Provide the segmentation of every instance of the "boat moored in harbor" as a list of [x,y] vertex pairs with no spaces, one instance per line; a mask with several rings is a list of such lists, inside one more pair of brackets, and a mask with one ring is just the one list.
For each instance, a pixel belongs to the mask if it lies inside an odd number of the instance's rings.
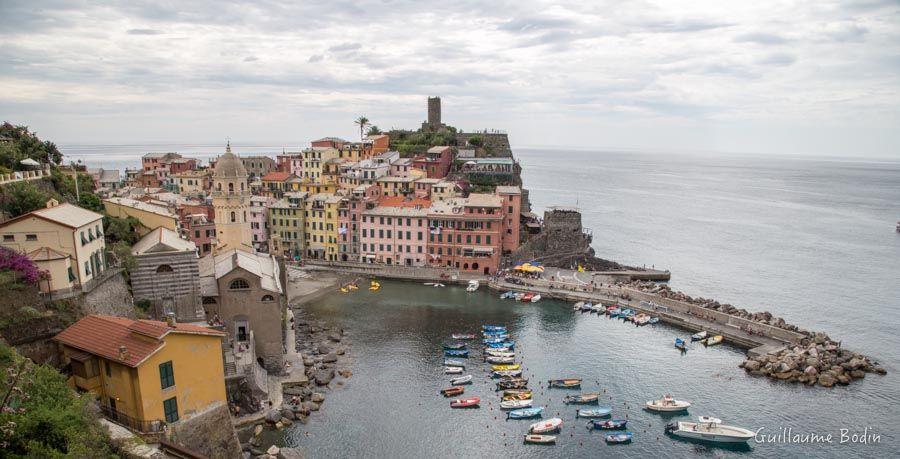
[[666,394],[662,399],[645,402],[645,408],[652,411],[663,412],[675,412],[687,410],[692,405],[689,402],[676,400],[672,395]]
[[612,411],[612,407],[601,407],[593,409],[576,409],[576,417],[588,418],[592,418],[609,416]]
[[681,421],[669,423],[666,427],[666,432],[675,436],[696,440],[700,440],[717,443],[744,443],[755,437],[754,431],[739,427],[723,425],[721,420],[717,418],[705,416],[700,416],[697,423]]
[[450,408],[475,408],[479,406],[480,401],[480,397],[472,397],[470,398],[456,399],[450,402]]
[[559,430],[563,423],[562,419],[558,418],[552,418],[547,420],[538,422],[530,425],[529,428],[529,432],[533,434],[539,434],[557,431]]
[[588,429],[607,430],[615,430],[627,428],[626,427],[628,421],[624,419],[612,419],[610,420],[591,420],[588,424]]
[[620,433],[607,435],[606,434],[605,439],[606,443],[611,444],[621,444],[628,443],[632,441],[633,435],[631,432]]
[[540,416],[543,410],[543,407],[531,407],[527,408],[517,409],[507,413],[507,419],[526,419]]
[[557,437],[550,435],[528,434],[524,434],[524,443],[541,444],[555,444]]
[[548,383],[549,387],[564,388],[577,388],[581,386],[582,380],[577,378],[566,378],[562,379],[549,380]]
[[451,385],[458,386],[460,385],[471,384],[473,377],[472,375],[465,375],[467,376],[463,376],[451,379]]

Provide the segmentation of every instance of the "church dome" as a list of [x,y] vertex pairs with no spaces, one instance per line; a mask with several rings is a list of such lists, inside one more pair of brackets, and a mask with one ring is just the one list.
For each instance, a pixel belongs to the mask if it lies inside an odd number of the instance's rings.
[[226,149],[226,153],[217,159],[214,172],[214,178],[246,178],[248,173],[241,160],[231,152],[230,143]]

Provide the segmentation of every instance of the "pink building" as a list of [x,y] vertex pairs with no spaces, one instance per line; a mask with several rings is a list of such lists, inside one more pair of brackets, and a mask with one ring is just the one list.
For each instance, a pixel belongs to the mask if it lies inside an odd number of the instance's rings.
[[428,209],[431,203],[424,199],[412,199],[401,197],[384,197],[379,201],[378,206],[362,212],[362,221],[360,227],[360,260],[373,263],[395,264],[409,266],[423,266],[427,265],[428,217]]
[[302,178],[302,153],[298,152],[288,152],[277,156],[276,157],[276,163],[278,171],[289,173]]
[[502,228],[505,217],[503,211],[503,199],[495,194],[480,194],[472,193],[466,198],[454,198],[434,202],[428,212],[429,230],[427,249],[429,265],[449,267],[459,269],[461,273],[490,275],[496,273],[499,267],[503,242],[503,233]]
[[253,247],[258,251],[264,253],[268,252],[268,238],[269,234],[268,213],[268,208],[277,201],[274,198],[262,196],[251,196],[250,218],[250,222],[252,242]]
[[518,249],[520,242],[521,214],[521,189],[517,186],[496,186],[496,193],[502,198],[503,212],[504,218],[502,228],[502,240],[503,238],[502,250],[503,254],[508,254],[517,249]]
[[452,159],[452,151],[450,146],[435,146],[428,149],[425,155],[417,157],[413,159],[413,166],[426,172],[428,178],[445,178],[449,172]]
[[340,261],[359,261],[361,244],[360,237],[360,226],[362,219],[362,212],[374,208],[382,197],[381,188],[377,185],[360,185],[352,190],[350,194],[343,199],[338,208],[339,256]]

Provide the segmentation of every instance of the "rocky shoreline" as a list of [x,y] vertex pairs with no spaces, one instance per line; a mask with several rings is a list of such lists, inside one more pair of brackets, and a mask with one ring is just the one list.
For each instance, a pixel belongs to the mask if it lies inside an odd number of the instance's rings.
[[773,354],[750,357],[739,365],[750,374],[756,376],[765,376],[776,380],[828,387],[849,384],[852,380],[864,378],[867,373],[886,374],[886,370],[870,357],[843,349],[840,342],[836,342],[823,332],[813,332],[788,323],[783,318],[774,316],[768,311],[752,312],[710,299],[699,297],[692,297],[682,292],[673,290],[667,285],[643,281],[633,281],[622,285],[665,298],[680,301],[759,323],[798,333],[804,336],[800,344]]

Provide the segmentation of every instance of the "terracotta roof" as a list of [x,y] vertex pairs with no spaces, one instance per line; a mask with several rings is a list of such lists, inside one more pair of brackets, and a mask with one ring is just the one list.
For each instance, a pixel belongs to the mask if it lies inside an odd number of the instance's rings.
[[[177,324],[175,328],[169,326],[164,322],[145,320],[134,320],[120,317],[96,315],[92,315],[83,318],[57,335],[53,339],[67,346],[135,368],[165,345],[164,337],[170,333],[180,333],[206,335],[218,337],[225,336],[224,332],[200,326],[185,324]],[[125,360],[119,358],[119,346],[125,346],[128,354]]]
[[288,172],[273,171],[264,175],[260,180],[267,181],[271,181],[282,182],[290,178],[292,174]]
[[418,206],[422,208],[427,208],[431,205],[431,201],[426,199],[420,198],[409,199],[402,196],[393,196],[391,197],[383,197],[378,202],[378,206],[385,207],[414,207]]

